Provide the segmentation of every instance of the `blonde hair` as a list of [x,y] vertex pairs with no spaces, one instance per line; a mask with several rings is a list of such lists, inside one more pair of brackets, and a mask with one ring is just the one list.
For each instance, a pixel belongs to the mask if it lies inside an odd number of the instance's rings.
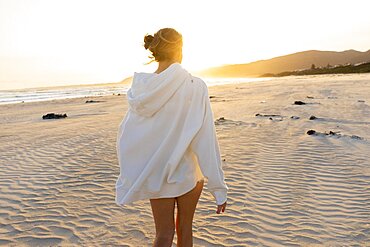
[[182,35],[173,28],[163,28],[158,31],[153,35],[148,35],[150,34],[145,35],[144,40],[144,48],[148,50],[153,54],[148,57],[152,59],[149,63],[155,61],[159,62],[160,61],[168,60],[176,58],[182,50],[183,41],[182,40]]

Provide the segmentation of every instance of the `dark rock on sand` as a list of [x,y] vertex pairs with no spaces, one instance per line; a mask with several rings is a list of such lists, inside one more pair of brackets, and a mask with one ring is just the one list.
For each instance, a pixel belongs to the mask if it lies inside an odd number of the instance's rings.
[[313,120],[318,119],[316,116],[312,115],[313,116],[310,116],[309,120]]
[[[235,121],[230,119],[226,119],[223,117],[221,117],[219,118],[214,121],[215,125],[221,125],[225,127],[230,126],[228,127],[233,126],[237,126],[246,125],[246,123],[242,121]],[[252,124],[250,125],[255,125],[253,124]]]
[[319,132],[316,132],[316,134],[331,135],[335,135],[340,136],[342,135],[337,132],[331,131],[328,132],[322,132],[324,133]]
[[305,105],[306,103],[302,101],[294,101],[294,105]]
[[42,118],[45,119],[55,119],[66,118],[67,116],[67,114],[61,114],[49,113],[45,115],[44,114]]
[[294,119],[300,119],[300,117],[298,116],[292,116],[289,118]]
[[276,121],[283,121],[283,120],[282,116],[281,118],[275,118],[269,117],[269,120]]
[[339,133],[332,131],[327,132],[329,133],[325,132],[318,132],[314,130],[308,130],[307,133],[309,135],[335,135],[340,136],[340,134],[337,134]]
[[254,116],[265,117],[283,117],[281,115],[273,114],[262,114],[258,113]]
[[210,99],[213,98],[217,97],[215,96],[211,96],[213,95],[209,96]]
[[95,103],[104,102],[102,101],[92,100],[88,100],[84,103]]
[[316,134],[316,131],[314,130],[309,130],[308,129],[307,134],[310,135]]
[[282,121],[284,117],[280,115],[274,114],[262,114],[258,113],[254,116],[259,117],[266,117],[270,120],[277,121]]
[[215,125],[219,125],[226,121],[227,120],[223,117],[221,117],[219,118],[214,121]]
[[363,140],[363,138],[356,135],[343,135],[337,132],[332,131],[326,132],[318,132],[314,130],[308,130],[306,133],[309,135],[325,136],[329,136],[344,137],[348,137],[352,139],[361,140]]

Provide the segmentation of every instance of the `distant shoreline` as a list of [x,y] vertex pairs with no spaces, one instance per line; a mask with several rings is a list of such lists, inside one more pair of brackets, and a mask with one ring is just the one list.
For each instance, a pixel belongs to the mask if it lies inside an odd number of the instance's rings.
[[[76,86],[72,85],[50,87],[38,88],[31,88],[8,90],[0,91],[0,105],[9,104],[13,104],[44,101],[73,98],[84,98],[97,96],[116,95],[121,95],[126,93],[130,86],[130,83],[110,83],[108,84],[77,85]],[[246,82],[263,81],[268,79],[255,77],[251,78],[240,78],[236,79],[232,78],[220,78],[214,79],[208,78],[204,78],[209,87],[227,84],[237,84]]]

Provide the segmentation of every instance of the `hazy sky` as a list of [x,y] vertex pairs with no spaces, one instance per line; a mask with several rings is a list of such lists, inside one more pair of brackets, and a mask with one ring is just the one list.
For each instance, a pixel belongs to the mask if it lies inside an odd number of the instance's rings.
[[162,27],[173,27],[183,34],[184,42],[184,51],[183,66],[191,71],[224,64],[244,63],[305,50],[333,50],[338,51],[350,49],[365,51],[370,49],[370,20],[369,15],[370,1],[364,0],[341,1],[321,0],[254,0],[225,0],[169,1],[161,0],[136,1],[114,0],[0,0],[0,89],[67,84],[117,82],[137,71],[154,72],[156,64],[146,66],[142,65],[149,60],[148,53],[142,46],[145,33],[153,33]]

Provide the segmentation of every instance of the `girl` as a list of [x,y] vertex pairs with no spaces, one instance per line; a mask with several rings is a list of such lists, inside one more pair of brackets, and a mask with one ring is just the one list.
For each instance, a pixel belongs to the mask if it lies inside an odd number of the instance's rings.
[[[217,206],[216,214],[225,212],[228,188],[225,182],[220,153],[213,120],[213,113],[210,106],[207,86],[202,79],[193,76],[181,66],[182,56],[182,35],[173,28],[164,28],[152,35],[145,35],[144,40],[144,47],[153,53],[151,58],[158,63],[158,69],[153,73],[135,73],[131,87],[127,93],[129,109],[119,128],[117,143],[117,151],[120,168],[120,173],[116,185],[116,203],[121,206],[143,199],[150,199],[156,230],[156,237],[152,246],[172,246],[175,229],[177,234],[177,246],[193,246],[192,225],[195,209],[203,188],[204,178],[207,178],[207,187],[215,199]],[[174,211],[177,204],[177,211],[176,222],[174,218]]]

